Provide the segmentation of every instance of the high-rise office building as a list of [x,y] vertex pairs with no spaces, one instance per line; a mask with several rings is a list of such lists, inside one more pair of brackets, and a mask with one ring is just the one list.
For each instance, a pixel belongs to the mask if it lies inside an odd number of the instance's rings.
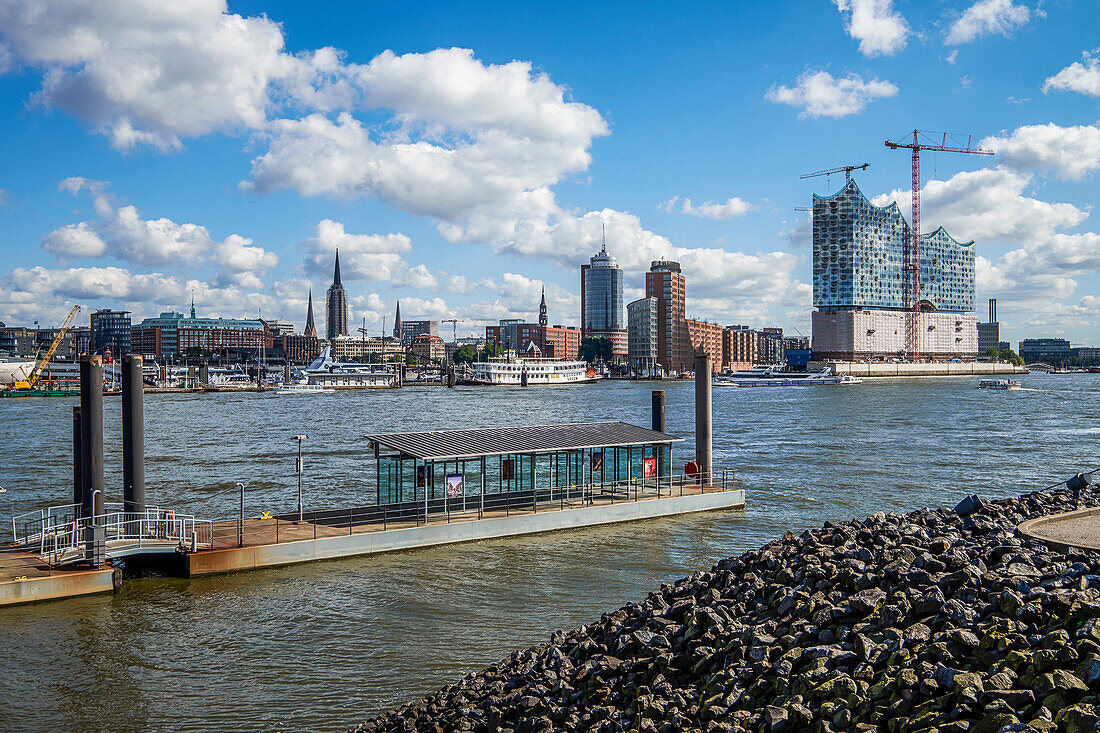
[[112,356],[117,358],[131,353],[131,324],[130,312],[101,309],[90,314],[90,337],[92,353],[104,355],[109,351]]
[[657,375],[658,355],[658,303],[655,297],[645,297],[627,304],[628,344],[628,364],[633,371],[640,375],[653,376]]
[[348,325],[349,315],[346,292],[341,281],[339,254],[337,249],[336,253],[333,282],[326,294],[326,337],[330,340],[338,336],[349,335]]
[[601,251],[590,259],[590,264],[582,266],[581,301],[582,330],[585,337],[598,337],[610,339],[612,345],[612,352],[615,357],[625,359],[628,354],[627,334],[624,323],[623,292],[623,273],[615,259],[608,254],[605,241]]
[[[812,346],[815,358],[849,360],[897,357],[907,353],[907,323],[913,316],[908,300],[905,255],[911,230],[895,203],[882,207],[870,203],[853,180],[831,197],[813,197],[813,283]],[[954,358],[974,359],[978,351],[977,319],[973,314],[975,295],[975,259],[973,242],[957,242],[942,227],[921,236],[920,259],[921,276],[920,353],[926,358],[942,361]]]
[[690,371],[693,367],[693,352],[686,321],[686,285],[679,263],[667,260],[652,261],[650,271],[645,274],[646,296],[657,299],[657,362],[668,373]]

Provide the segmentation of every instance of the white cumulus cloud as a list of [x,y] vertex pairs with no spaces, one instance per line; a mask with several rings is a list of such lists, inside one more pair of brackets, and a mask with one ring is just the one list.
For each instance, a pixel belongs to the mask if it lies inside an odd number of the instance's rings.
[[1008,136],[994,136],[983,139],[980,146],[997,151],[999,163],[1017,169],[1050,172],[1065,180],[1081,180],[1100,168],[1100,127],[1089,125],[1063,127],[1053,123],[1019,127]]
[[1014,4],[1013,0],[979,0],[964,11],[961,16],[950,25],[946,37],[946,44],[957,45],[968,43],[986,35],[998,34],[1006,36],[1012,31],[1024,26],[1031,19],[1031,11],[1027,6]]
[[910,29],[903,16],[893,8],[893,0],[834,0],[837,7],[847,17],[845,28],[849,35],[860,42],[860,51],[866,58],[880,55],[893,56],[905,48]]
[[[709,200],[697,205],[693,204],[690,198],[684,198],[680,207],[680,212],[687,215],[720,220],[732,219],[743,215],[755,209],[753,205],[737,197],[731,197],[725,202],[717,203]],[[675,196],[659,206],[662,210],[671,211],[680,200],[679,196]]]
[[312,270],[320,274],[331,274],[336,253],[339,249],[342,279],[351,280],[378,281],[420,289],[429,289],[439,286],[436,278],[423,263],[411,267],[401,255],[412,250],[410,238],[402,233],[380,234],[349,234],[342,223],[325,218],[316,225],[315,236],[306,241],[307,263]]
[[1082,54],[1082,61],[1073,63],[1045,81],[1042,88],[1045,93],[1051,90],[1062,91],[1073,91],[1095,97],[1100,97],[1100,59],[1087,51]]
[[773,102],[787,104],[802,109],[798,117],[829,117],[838,118],[861,112],[873,99],[893,97],[898,93],[898,88],[890,82],[875,79],[866,81],[854,73],[842,78],[835,78],[826,71],[804,71],[795,87],[774,86],[767,93],[766,98]]

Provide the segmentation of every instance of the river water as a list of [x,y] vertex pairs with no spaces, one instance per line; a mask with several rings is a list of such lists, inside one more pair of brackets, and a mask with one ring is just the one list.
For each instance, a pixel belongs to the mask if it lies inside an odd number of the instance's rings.
[[[675,579],[792,531],[881,511],[953,504],[967,492],[995,498],[1042,488],[1080,470],[1100,466],[1100,375],[1024,375],[1024,391],[977,391],[977,378],[876,380],[853,387],[714,389],[715,466],[734,468],[749,502],[745,512],[721,512],[198,579],[148,578],[128,580],[118,594],[0,609],[0,729],[18,731],[339,730],[496,661],[512,650],[543,642],[554,629],[575,627]],[[148,501],[209,518],[231,518],[237,510],[236,480],[247,482],[247,513],[294,508],[293,434],[306,433],[306,508],[368,504],[375,488],[363,436],[373,432],[621,419],[648,427],[650,383],[609,382],[592,386],[515,389],[413,387],[400,390],[292,397],[267,394],[147,395],[146,400]],[[0,518],[71,499],[70,435],[72,399],[0,400]],[[687,438],[673,450],[679,466],[692,455],[693,384],[666,382],[668,432]],[[118,398],[105,398],[105,431],[108,501],[121,494],[120,413]]]

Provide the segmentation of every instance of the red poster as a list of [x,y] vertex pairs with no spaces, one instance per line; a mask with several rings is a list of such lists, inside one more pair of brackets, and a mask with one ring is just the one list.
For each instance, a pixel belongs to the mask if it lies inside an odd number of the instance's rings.
[[657,461],[656,457],[643,458],[643,466],[644,478],[649,478],[656,477],[657,473]]

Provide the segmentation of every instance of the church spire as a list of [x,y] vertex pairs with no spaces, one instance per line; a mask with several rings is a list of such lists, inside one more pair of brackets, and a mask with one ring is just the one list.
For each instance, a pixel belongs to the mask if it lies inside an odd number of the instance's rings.
[[339,253],[338,248],[336,249],[335,266],[334,270],[333,285],[336,286],[342,286],[340,270]]
[[312,299],[312,292],[310,287],[308,298],[308,303],[307,316],[305,328],[303,334],[307,336],[316,338],[317,336],[314,319]]
[[548,326],[548,313],[545,295],[545,288],[543,285],[539,313],[539,325],[543,327]]
[[393,329],[393,338],[402,339],[402,324],[400,308],[400,302],[398,299],[397,303]]

